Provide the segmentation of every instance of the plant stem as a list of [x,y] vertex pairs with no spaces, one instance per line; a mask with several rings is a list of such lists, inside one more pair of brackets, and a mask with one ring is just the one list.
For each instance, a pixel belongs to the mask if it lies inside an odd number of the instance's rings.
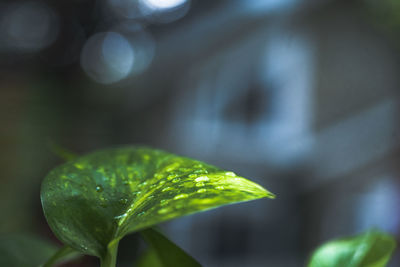
[[108,248],[105,256],[101,260],[101,267],[116,267],[117,253],[118,248],[119,240],[115,239],[108,244]]

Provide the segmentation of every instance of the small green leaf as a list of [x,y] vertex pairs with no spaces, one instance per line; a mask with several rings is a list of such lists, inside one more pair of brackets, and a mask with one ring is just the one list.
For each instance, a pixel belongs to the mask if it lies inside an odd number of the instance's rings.
[[51,258],[47,260],[47,262],[42,266],[45,267],[50,267],[57,263],[61,262],[62,261],[66,261],[75,259],[81,256],[81,253],[74,249],[67,246],[61,247],[58,251],[53,254]]
[[57,251],[57,247],[36,237],[30,235],[14,234],[4,234],[0,236],[0,266],[15,267],[37,267],[44,263]]
[[149,248],[141,255],[139,257],[136,262],[135,261],[134,267],[164,267],[161,262],[156,252],[153,248]]
[[390,259],[392,253],[396,246],[396,242],[391,236],[376,230],[372,230],[351,238],[334,240],[323,245],[314,252],[309,263],[308,267],[340,267],[344,266],[349,267],[384,267]]
[[[194,259],[179,247],[164,236],[156,230],[150,228],[140,231],[141,234],[145,240],[151,247],[155,256],[158,258],[160,265],[158,266],[167,267],[177,267],[181,266],[188,267],[201,267],[201,265]],[[141,265],[150,267],[153,265]],[[149,255],[147,258],[153,260]]]
[[54,142],[49,142],[49,149],[56,155],[60,158],[66,161],[69,161],[74,159],[77,158],[77,155],[69,150],[61,146]]
[[52,230],[62,242],[86,254],[94,255],[103,259],[110,256],[110,250],[115,250],[120,239],[129,233],[144,229],[164,221],[228,204],[252,200],[266,197],[273,198],[272,194],[260,186],[235,174],[204,163],[158,150],[141,147],[125,147],[98,151],[75,159],[57,167],[48,174],[42,184],[41,195],[43,209],[47,220]]

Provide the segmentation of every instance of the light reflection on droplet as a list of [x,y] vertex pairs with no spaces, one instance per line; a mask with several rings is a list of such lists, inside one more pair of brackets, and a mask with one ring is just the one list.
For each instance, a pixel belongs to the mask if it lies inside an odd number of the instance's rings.
[[114,219],[119,220],[124,218],[128,215],[125,213],[124,214],[117,216],[114,217]]
[[178,194],[180,195],[176,195],[174,198],[174,200],[183,199],[188,197],[188,194]]
[[81,58],[81,65],[85,72],[94,80],[100,83],[109,84],[117,82],[127,77],[130,73],[134,63],[134,52],[132,47],[125,37],[118,33],[114,32],[109,32],[105,33],[98,33],[92,36],[86,43],[82,51]]
[[159,215],[160,214],[164,214],[170,212],[170,209],[168,208],[165,208],[158,210]]
[[197,182],[204,182],[209,181],[209,178],[206,176],[201,176],[197,178],[194,180]]
[[173,188],[169,187],[165,187],[167,188],[162,189],[162,192],[165,192],[173,190]]
[[202,187],[205,186],[205,183],[203,182],[199,182],[195,184],[197,188],[198,187]]
[[95,189],[97,193],[98,192],[100,193],[103,192],[104,189],[103,188],[101,185],[97,185]]

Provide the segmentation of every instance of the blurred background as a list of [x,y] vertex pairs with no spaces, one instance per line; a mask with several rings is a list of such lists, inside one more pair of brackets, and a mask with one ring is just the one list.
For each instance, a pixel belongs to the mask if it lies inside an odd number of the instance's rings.
[[[400,131],[399,127],[400,43],[400,0],[231,0],[211,1],[189,0],[89,0],[29,1],[1,0],[0,8],[0,232],[33,232],[55,240],[43,216],[39,197],[40,183],[49,170],[62,162],[49,148],[53,143],[81,154],[109,146],[125,144],[144,144],[205,161],[254,180],[278,195],[276,200],[257,200],[179,219],[163,225],[167,235],[206,266],[268,266],[279,267],[304,266],[311,251],[319,244],[332,238],[354,234],[374,226],[400,237]],[[122,256],[119,266],[132,266],[132,261]],[[391,266],[400,266],[400,257],[396,254]],[[87,259],[81,266],[90,266],[97,261]]]

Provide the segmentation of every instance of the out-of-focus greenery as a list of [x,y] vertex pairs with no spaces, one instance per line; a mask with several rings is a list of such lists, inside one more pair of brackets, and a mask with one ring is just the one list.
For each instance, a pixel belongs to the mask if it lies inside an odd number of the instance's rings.
[[351,267],[383,267],[387,264],[396,246],[394,238],[387,234],[374,230],[372,230],[365,233],[349,238],[335,240],[327,243],[315,250],[308,265],[310,267],[344,267],[342,266]]
[[34,236],[27,234],[2,234],[0,237],[0,266],[9,267],[36,267],[44,263],[57,251],[57,247]]
[[367,14],[372,20],[374,24],[383,29],[390,34],[400,43],[400,39],[397,34],[400,32],[400,1],[396,0],[362,0],[362,3],[366,6]]

